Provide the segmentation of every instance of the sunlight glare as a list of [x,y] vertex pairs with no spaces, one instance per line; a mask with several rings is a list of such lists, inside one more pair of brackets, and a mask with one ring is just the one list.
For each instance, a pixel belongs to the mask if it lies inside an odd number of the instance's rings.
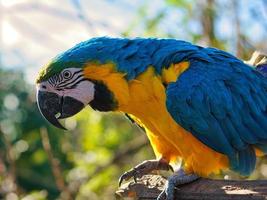
[[22,0],[0,0],[0,2],[2,5],[2,6],[6,7],[10,7],[22,2]]
[[4,43],[4,44],[8,45],[12,45],[16,43],[18,41],[18,37],[19,35],[15,28],[7,21],[5,19],[2,24],[2,39]]

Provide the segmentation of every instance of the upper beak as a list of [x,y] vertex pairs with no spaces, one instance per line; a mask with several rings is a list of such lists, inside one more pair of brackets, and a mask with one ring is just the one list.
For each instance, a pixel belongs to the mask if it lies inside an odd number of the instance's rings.
[[[71,97],[67,96],[60,96],[54,93],[43,91],[39,91],[38,89],[37,94],[37,101],[38,107],[40,111],[46,120],[48,120],[50,123],[59,128],[66,130],[66,128],[59,123],[58,119],[62,119],[73,116],[81,110],[83,109],[84,105],[84,104],[77,100]],[[56,115],[60,115],[57,118]]]

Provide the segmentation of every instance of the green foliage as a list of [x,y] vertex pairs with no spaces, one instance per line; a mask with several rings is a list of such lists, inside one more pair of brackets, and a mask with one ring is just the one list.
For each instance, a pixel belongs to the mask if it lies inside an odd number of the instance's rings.
[[[59,191],[56,189],[49,165],[49,162],[47,156],[42,147],[42,143],[39,132],[40,128],[46,125],[49,131],[54,132],[55,129],[47,126],[43,119],[40,115],[35,102],[35,96],[33,92],[33,88],[26,84],[22,73],[13,71],[6,71],[0,70],[0,84],[1,88],[0,93],[0,124],[1,156],[2,164],[7,167],[2,175],[4,176],[10,173],[9,168],[15,168],[12,174],[17,181],[19,187],[24,190],[43,189],[50,191],[48,195],[55,196]],[[54,140],[51,140],[51,145],[55,148],[55,152],[60,156],[63,166],[69,166],[65,161],[65,155],[60,152],[56,147],[60,146],[61,142],[61,136],[56,136]],[[12,188],[6,192],[11,192],[16,188]]]
[[181,9],[181,8],[184,9],[191,10],[192,8],[192,4],[195,2],[191,0],[166,0],[166,3],[172,6],[173,6],[177,7]]

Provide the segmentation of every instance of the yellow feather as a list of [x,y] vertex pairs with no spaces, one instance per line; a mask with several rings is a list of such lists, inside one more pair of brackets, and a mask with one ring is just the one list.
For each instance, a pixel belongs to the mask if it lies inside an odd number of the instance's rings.
[[102,81],[113,93],[116,99],[118,100],[119,106],[121,106],[125,104],[128,104],[129,96],[128,82],[124,79],[125,74],[119,73],[115,71],[115,65],[111,63],[100,65],[89,63],[84,69],[84,73],[85,77],[89,79],[94,80]]
[[164,69],[161,76],[156,74],[153,67],[149,67],[146,71],[133,80],[127,82],[123,74],[116,72],[112,64],[103,65],[101,66],[89,65],[84,69],[85,77],[96,80],[103,81],[114,94],[119,104],[118,111],[130,114],[135,121],[146,129],[146,132],[157,158],[163,157],[167,160],[171,162],[182,159],[184,160],[184,166],[187,172],[189,173],[193,172],[202,176],[207,176],[212,173],[218,173],[220,170],[228,167],[228,160],[226,156],[217,152],[216,152],[198,140],[190,133],[177,124],[170,115],[166,108],[165,102],[166,100],[165,88],[163,83],[168,83],[176,80],[178,76],[182,74],[189,66],[189,62],[183,62],[183,63],[172,65],[168,69]]
[[162,82],[168,84],[171,82],[175,82],[180,75],[187,69],[188,69],[189,65],[190,65],[189,62],[180,62],[182,63],[172,64],[166,69],[165,67],[162,71]]

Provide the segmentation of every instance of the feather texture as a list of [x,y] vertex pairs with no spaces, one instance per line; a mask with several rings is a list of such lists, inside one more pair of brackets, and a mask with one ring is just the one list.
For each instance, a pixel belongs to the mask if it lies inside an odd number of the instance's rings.
[[216,151],[227,155],[230,161],[231,169],[239,172],[244,175],[248,175],[254,170],[256,157],[253,146],[256,146],[264,151],[266,150],[267,142],[267,82],[265,78],[256,71],[230,55],[221,51],[214,49],[208,48],[203,51],[213,60],[207,62],[197,58],[189,59],[191,64],[188,70],[180,76],[176,82],[170,84],[167,89],[167,109],[178,123],[201,141]]
[[255,148],[267,154],[267,94],[266,65],[259,66],[255,69],[250,67],[230,54],[214,48],[205,48],[183,41],[172,39],[137,38],[133,39],[100,37],[91,39],[77,45],[53,59],[40,73],[37,82],[41,82],[69,67],[76,68],[83,68],[84,74],[88,79],[100,81],[107,85],[117,99],[121,111],[131,114],[141,126],[145,128],[154,150],[157,156],[164,156],[171,160],[176,157],[184,159],[186,167],[192,172],[204,175],[227,167],[230,160],[230,168],[244,175],[250,174],[255,167],[256,157]]
[[43,81],[66,68],[71,67],[84,68],[88,63],[105,64],[110,62],[115,64],[118,72],[125,73],[127,74],[127,80],[131,80],[147,70],[146,69],[150,66],[154,66],[156,73],[161,74],[162,68],[170,66],[171,63],[177,63],[188,60],[188,57],[195,58],[200,58],[204,60],[210,60],[210,57],[198,50],[203,48],[184,41],[172,39],[140,38],[133,39],[100,37],[98,38],[94,38],[80,43],[63,53],[54,58],[40,73],[37,82]]

